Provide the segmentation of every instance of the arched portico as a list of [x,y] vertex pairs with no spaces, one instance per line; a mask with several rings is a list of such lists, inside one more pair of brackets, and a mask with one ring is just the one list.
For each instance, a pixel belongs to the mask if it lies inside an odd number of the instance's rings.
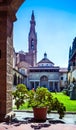
[[40,86],[42,86],[48,88],[48,77],[44,75],[40,78]]
[[1,0],[0,3],[0,121],[3,121],[4,119],[4,115],[5,117],[6,113],[10,112],[12,109],[12,91],[13,75],[13,69],[12,71],[13,63],[13,23],[16,19],[16,16],[15,15],[17,11],[21,5],[24,1],[25,0]]

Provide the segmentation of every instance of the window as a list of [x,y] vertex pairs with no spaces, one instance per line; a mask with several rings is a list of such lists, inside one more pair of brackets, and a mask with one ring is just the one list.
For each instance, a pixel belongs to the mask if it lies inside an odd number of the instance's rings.
[[34,40],[32,38],[31,43],[31,48],[34,49]]

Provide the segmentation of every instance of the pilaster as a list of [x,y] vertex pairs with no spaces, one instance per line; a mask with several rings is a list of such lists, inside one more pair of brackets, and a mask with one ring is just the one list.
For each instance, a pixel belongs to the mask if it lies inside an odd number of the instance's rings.
[[13,75],[13,22],[16,20],[16,16],[15,15],[19,7],[23,1],[24,0],[1,0],[0,3],[0,121],[4,121],[4,116],[12,110],[12,91]]

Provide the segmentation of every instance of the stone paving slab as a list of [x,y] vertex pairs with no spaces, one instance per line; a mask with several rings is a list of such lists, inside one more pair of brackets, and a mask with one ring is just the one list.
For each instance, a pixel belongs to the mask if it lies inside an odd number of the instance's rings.
[[[65,116],[61,119],[60,120],[66,123],[67,124],[75,124],[76,126],[76,114],[74,113],[75,114],[72,113],[70,114],[65,114]],[[24,120],[28,117],[29,118],[33,118],[33,112],[29,112],[23,111],[25,112],[18,111],[20,112],[16,111],[15,114],[16,114],[16,118],[21,121],[21,120],[24,121],[26,121]],[[48,118],[56,120],[59,120],[59,116],[57,113],[50,113],[52,114],[48,114],[47,117]]]
[[50,118],[51,120],[45,120],[47,121],[43,123],[39,122],[41,123],[37,122],[39,123],[35,122],[32,121],[34,120],[30,120],[28,119],[33,119],[33,113],[21,112],[16,112],[16,119],[18,120],[14,120],[10,123],[9,124],[5,122],[0,123],[0,130],[76,130],[76,114],[66,114],[64,118],[61,120],[59,120],[58,115],[59,114],[52,114],[48,116],[48,119]]
[[[11,124],[7,125],[6,123],[1,123],[0,126],[0,130],[39,130],[31,127],[32,124],[31,124],[27,123],[29,124],[20,124],[14,123],[16,124]],[[76,130],[76,125],[72,125],[68,124],[70,125],[64,124],[52,124],[48,127],[41,127],[40,130]],[[34,126],[39,125],[35,123],[35,124],[32,125],[36,125]]]

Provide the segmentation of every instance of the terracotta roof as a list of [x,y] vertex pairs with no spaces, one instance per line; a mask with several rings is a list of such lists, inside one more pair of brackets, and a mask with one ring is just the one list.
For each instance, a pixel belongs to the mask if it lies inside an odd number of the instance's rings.
[[22,68],[22,67],[26,68],[31,67],[31,65],[25,61],[21,61],[17,64],[18,68]]

